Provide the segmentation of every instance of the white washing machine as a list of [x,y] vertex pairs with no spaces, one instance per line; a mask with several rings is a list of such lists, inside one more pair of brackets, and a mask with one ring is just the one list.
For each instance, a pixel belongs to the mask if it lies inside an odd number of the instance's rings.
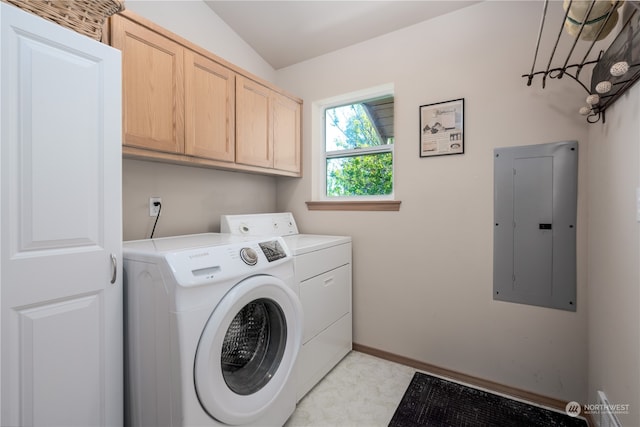
[[330,371],[352,348],[352,244],[350,236],[340,236],[300,234],[292,213],[276,213],[221,216],[221,231],[242,236],[281,236],[293,254],[295,277],[304,314],[304,328],[302,346],[296,369],[296,393],[298,401]]
[[295,288],[292,256],[281,238],[251,238],[213,233],[125,242],[123,246],[126,314],[126,422],[132,426],[282,426],[294,410],[296,403],[294,369],[302,338],[302,310]]

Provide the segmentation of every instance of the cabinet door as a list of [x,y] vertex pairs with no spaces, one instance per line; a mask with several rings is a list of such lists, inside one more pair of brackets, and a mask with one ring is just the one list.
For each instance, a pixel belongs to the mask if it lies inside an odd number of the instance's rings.
[[299,173],[301,169],[300,165],[301,159],[300,153],[301,141],[301,104],[285,96],[274,92],[272,95],[273,141],[274,151],[274,168],[291,172]]
[[116,15],[112,18],[112,45],[122,51],[123,75],[123,121],[125,145],[172,153],[184,153],[184,105],[183,48],[178,44],[125,18]]
[[270,109],[270,98],[271,90],[253,81],[238,75],[236,81],[236,162],[242,164],[273,168],[273,141],[272,134],[273,130]]
[[185,154],[199,157],[233,162],[235,158],[235,75],[232,71],[205,57],[189,50],[185,50]]
[[123,423],[123,323],[121,267],[121,55],[117,50],[4,3],[0,3],[0,90],[2,94],[0,101],[0,312],[1,316],[0,425],[115,426]]

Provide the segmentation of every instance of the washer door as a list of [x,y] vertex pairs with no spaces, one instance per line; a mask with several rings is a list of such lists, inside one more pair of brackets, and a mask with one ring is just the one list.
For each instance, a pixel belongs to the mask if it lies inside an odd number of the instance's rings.
[[281,280],[273,276],[259,275],[245,279],[230,290],[215,308],[204,329],[196,352],[194,374],[196,391],[201,404],[210,416],[221,422],[233,425],[248,423],[257,420],[279,396],[291,373],[301,344],[302,330],[302,311],[298,296]]

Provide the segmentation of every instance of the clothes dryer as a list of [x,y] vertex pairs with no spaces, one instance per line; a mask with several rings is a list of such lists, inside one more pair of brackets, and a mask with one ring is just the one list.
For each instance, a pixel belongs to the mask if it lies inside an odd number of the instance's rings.
[[301,346],[302,330],[302,309],[294,288],[292,256],[281,238],[254,238],[209,233],[195,235],[125,242],[123,246],[125,278],[127,403],[126,408],[127,424],[133,426],[282,426],[295,409],[294,366]]
[[304,314],[304,328],[302,346],[296,369],[296,395],[298,401],[330,371],[352,348],[352,246],[351,237],[347,236],[300,234],[292,212],[275,213],[221,216],[221,232],[243,236],[281,236],[293,255],[295,278]]

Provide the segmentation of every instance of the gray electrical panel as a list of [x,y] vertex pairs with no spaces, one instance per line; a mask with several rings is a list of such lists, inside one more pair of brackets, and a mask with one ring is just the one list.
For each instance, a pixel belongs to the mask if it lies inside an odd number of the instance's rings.
[[545,144],[494,149],[494,300],[507,301],[572,311],[576,311],[576,237],[578,146],[576,140]]

